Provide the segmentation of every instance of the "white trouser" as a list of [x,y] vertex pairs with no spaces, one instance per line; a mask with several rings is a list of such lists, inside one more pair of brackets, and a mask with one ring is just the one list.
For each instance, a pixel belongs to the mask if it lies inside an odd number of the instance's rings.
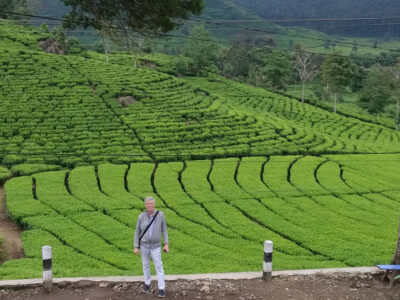
[[146,286],[151,284],[150,261],[150,255],[154,263],[158,281],[158,288],[161,289],[165,289],[165,285],[163,265],[161,257],[161,248],[156,248],[152,249],[146,246],[141,246],[140,248],[141,252],[143,269],[144,277]]

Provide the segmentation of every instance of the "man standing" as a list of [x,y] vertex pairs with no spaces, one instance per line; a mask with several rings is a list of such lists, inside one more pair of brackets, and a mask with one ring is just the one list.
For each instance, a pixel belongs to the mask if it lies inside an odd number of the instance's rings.
[[145,202],[146,212],[144,212],[139,215],[135,231],[134,242],[134,252],[137,256],[141,250],[142,261],[145,284],[141,291],[148,293],[150,290],[151,279],[150,268],[150,255],[154,263],[157,275],[159,292],[158,297],[165,297],[165,285],[163,265],[161,257],[161,235],[162,233],[164,244],[163,250],[167,253],[169,252],[167,227],[164,213],[155,209],[155,199],[152,197],[146,197],[144,201]]

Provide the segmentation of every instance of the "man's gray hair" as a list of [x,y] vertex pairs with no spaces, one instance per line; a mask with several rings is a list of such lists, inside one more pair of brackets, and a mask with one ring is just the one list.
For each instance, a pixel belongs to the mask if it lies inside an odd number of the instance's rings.
[[155,203],[155,199],[152,197],[151,196],[147,196],[144,200],[145,204],[147,202],[149,202],[151,201]]

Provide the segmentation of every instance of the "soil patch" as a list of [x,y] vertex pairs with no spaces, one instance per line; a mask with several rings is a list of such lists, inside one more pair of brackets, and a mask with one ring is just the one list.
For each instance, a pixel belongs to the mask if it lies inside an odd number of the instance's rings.
[[7,218],[6,213],[6,200],[5,196],[4,187],[0,185],[0,236],[4,239],[3,247],[0,251],[4,251],[5,260],[14,259],[18,259],[24,257],[24,254],[22,248],[21,235],[22,231],[12,221]]
[[55,54],[64,55],[65,53],[63,49],[61,44],[57,41],[51,38],[48,38],[48,39],[40,41],[38,44],[41,49],[46,52]]
[[116,99],[116,101],[120,103],[123,108],[125,108],[130,105],[134,104],[137,100],[131,96],[122,96]]
[[[214,300],[225,299],[233,300],[292,299],[371,299],[400,299],[400,285],[398,284],[391,288],[387,287],[389,283],[381,281],[378,275],[337,275],[294,276],[282,278],[274,278],[269,283],[260,279],[246,280],[198,280],[190,281],[184,280],[170,281],[166,282],[166,299]],[[154,282],[149,294],[140,293],[142,283],[115,283],[82,281],[77,283],[53,285],[53,291],[48,295],[42,287],[15,289],[0,289],[0,299],[91,299],[157,299],[157,289]]]

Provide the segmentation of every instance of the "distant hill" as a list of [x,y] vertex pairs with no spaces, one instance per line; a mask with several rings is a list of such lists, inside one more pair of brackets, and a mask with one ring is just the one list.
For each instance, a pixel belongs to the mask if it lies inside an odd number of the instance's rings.
[[335,1],[315,0],[293,0],[289,1],[271,0],[232,0],[239,6],[249,9],[265,18],[277,19],[286,18],[356,18],[387,17],[394,17],[399,15],[400,11],[400,3],[395,0],[339,0]]
[[[205,0],[206,6],[200,18],[205,19],[252,20],[264,18],[271,19],[291,19],[350,18],[371,18],[394,17],[400,15],[400,2],[393,0],[340,0],[333,2],[322,0],[293,0],[289,1],[269,0]],[[335,34],[340,33],[358,36],[364,35],[369,36],[378,36],[386,34],[393,36],[397,36],[400,32],[398,22],[391,20],[374,20],[368,21],[366,20],[361,22],[357,21],[323,22],[315,22],[279,23],[284,26],[310,26],[315,29],[323,31],[330,34]],[[63,2],[59,0],[39,0],[40,6],[39,15],[55,17],[59,18],[68,12],[68,8],[64,6]]]
[[[239,6],[250,10],[257,14],[262,18],[275,19],[300,19],[341,18],[371,18],[394,17],[399,16],[400,12],[400,5],[399,1],[393,0],[339,0],[335,1],[315,0],[293,0],[289,1],[271,0],[232,0]],[[387,32],[391,34],[398,34],[399,26],[393,20],[385,21],[380,21],[375,20],[371,21],[363,21],[363,25],[368,24],[368,26],[354,26],[360,24],[353,22],[340,22],[340,26],[331,26],[335,23],[328,23],[324,22],[323,25],[328,25],[328,28],[321,28],[319,29],[331,33],[368,34],[383,34]],[[313,22],[313,26],[323,24]],[[301,23],[304,25],[310,25],[312,24]]]

